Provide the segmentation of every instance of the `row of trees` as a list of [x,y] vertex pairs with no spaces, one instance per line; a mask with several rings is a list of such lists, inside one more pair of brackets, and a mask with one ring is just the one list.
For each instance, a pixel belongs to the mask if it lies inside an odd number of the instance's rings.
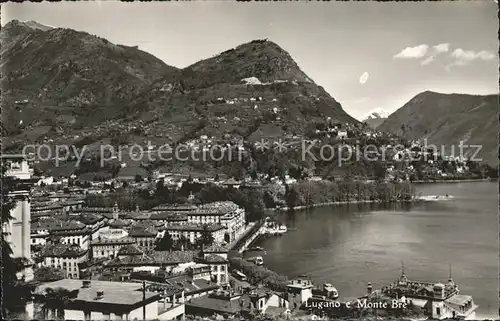
[[299,206],[310,206],[316,204],[332,202],[367,201],[377,201],[386,203],[400,201],[409,201],[414,198],[415,194],[414,187],[409,183],[405,182],[401,183],[393,182],[366,182],[350,180],[345,180],[340,182],[328,181],[301,181],[293,185],[287,186],[285,196],[286,203],[289,208],[293,208]]
[[243,188],[238,189],[230,187],[224,187],[212,184],[207,184],[201,189],[199,193],[195,195],[196,199],[202,204],[219,201],[231,201],[244,209],[246,213],[246,221],[256,221],[262,219],[265,208],[264,199],[264,192],[260,190]]
[[154,194],[147,190],[132,191],[124,193],[113,193],[107,196],[97,195],[88,195],[86,201],[89,206],[104,207],[112,207],[116,202],[121,210],[135,210],[138,206],[142,209],[149,209],[160,204],[168,203],[173,204],[177,203],[182,204],[188,202],[188,195],[194,195],[193,203],[204,204],[219,201],[232,201],[246,211],[247,221],[256,221],[262,219],[265,208],[273,208],[280,204],[283,199],[288,208],[300,206],[310,206],[314,204],[333,202],[364,201],[368,200],[388,203],[400,201],[410,201],[415,195],[414,187],[409,182],[385,182],[381,180],[370,182],[355,180],[346,176],[343,181],[318,181],[302,180],[295,184],[286,186],[286,188],[273,188],[276,184],[265,190],[246,188],[239,189],[211,184],[204,185],[188,181],[178,190],[167,188],[161,180],[157,185]]
[[263,266],[258,266],[251,262],[247,261],[240,257],[233,257],[229,259],[232,268],[237,269],[243,272],[248,278],[249,283],[254,284],[261,284],[273,290],[278,291],[285,291],[288,280],[287,277],[280,275],[273,271]]

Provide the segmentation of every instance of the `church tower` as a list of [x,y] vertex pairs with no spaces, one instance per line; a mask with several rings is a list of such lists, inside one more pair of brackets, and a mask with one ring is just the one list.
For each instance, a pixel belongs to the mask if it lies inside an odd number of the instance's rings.
[[405,274],[404,266],[404,262],[402,262],[402,273],[398,282],[398,285],[402,286],[406,286],[408,282],[408,280]]

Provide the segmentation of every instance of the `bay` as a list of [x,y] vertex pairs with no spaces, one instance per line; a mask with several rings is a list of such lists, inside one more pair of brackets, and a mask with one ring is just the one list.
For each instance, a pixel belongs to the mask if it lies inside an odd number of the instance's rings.
[[290,278],[308,273],[316,284],[331,283],[338,289],[341,298],[359,296],[365,294],[367,282],[372,282],[375,288],[389,283],[400,277],[403,263],[406,275],[411,279],[434,282],[447,282],[451,264],[451,273],[462,294],[472,295],[479,308],[476,313],[477,318],[498,318],[499,273],[498,186],[496,182],[466,182],[462,183],[424,184],[416,185],[417,193],[437,200],[414,204],[385,207],[378,205],[354,205],[315,208],[310,210],[278,214],[278,218],[287,225],[290,230],[286,235],[259,240],[257,245],[262,246],[267,253],[264,257],[265,265],[271,269]]

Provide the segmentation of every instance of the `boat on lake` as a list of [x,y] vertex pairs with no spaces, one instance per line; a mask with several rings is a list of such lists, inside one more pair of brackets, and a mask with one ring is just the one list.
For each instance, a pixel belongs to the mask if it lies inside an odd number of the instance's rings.
[[247,259],[247,261],[251,262],[259,266],[262,266],[264,262],[262,257],[260,256],[256,256],[258,257],[252,257]]
[[264,251],[264,250],[263,248],[259,246],[254,246],[256,247],[251,247],[248,249],[246,250],[249,251]]

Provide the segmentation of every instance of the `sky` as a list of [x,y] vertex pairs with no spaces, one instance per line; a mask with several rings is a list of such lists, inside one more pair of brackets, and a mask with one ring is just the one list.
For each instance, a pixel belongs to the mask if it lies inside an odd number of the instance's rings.
[[428,90],[445,93],[498,94],[498,29],[497,4],[492,0],[446,2],[305,2],[239,3],[227,1],[124,3],[112,1],[96,1],[52,3],[10,3],[2,5],[1,18],[2,25],[13,19],[24,21],[34,20],[48,26],[71,28],[97,35],[117,44],[134,45],[154,55],[168,64],[181,68],[252,40],[266,38],[276,43],[289,53],[305,73],[340,103],[346,112],[359,120],[374,110],[395,111],[420,92]]

